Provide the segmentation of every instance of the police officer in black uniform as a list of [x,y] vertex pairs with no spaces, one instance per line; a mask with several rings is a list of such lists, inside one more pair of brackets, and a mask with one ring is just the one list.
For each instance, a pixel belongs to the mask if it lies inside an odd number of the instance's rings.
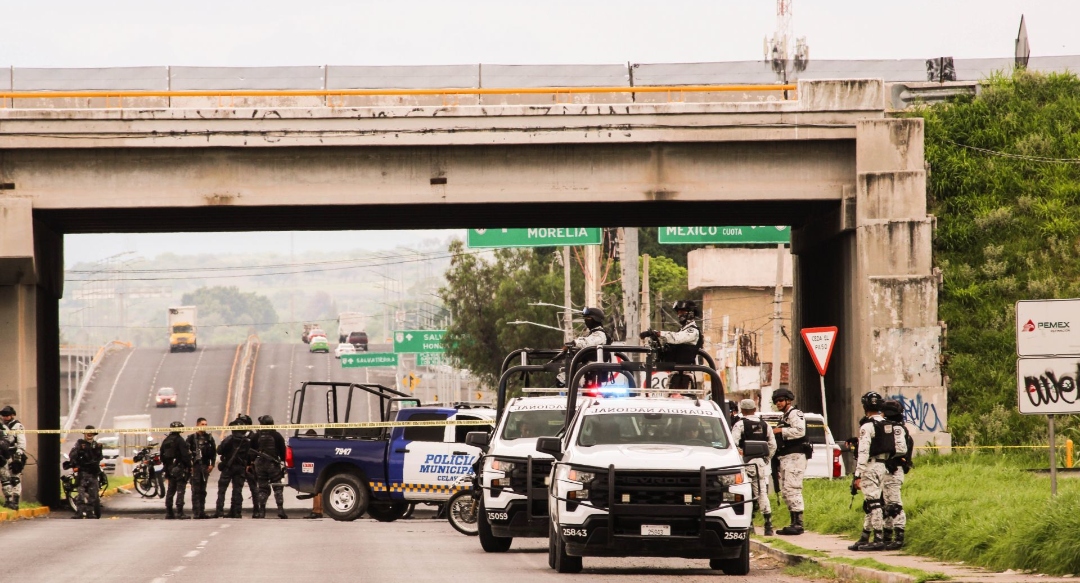
[[[167,519],[185,519],[190,518],[183,512],[188,481],[192,473],[192,457],[187,441],[181,436],[180,429],[184,427],[182,422],[176,420],[169,425],[173,429],[163,441],[161,447],[161,456],[168,485],[166,499]],[[174,515],[174,498],[176,511]]]
[[77,511],[72,518],[81,519],[100,518],[99,478],[100,470],[100,464],[103,458],[102,446],[94,440],[96,433],[94,425],[86,425],[83,439],[79,439],[69,454],[69,460],[63,463],[65,469],[77,468],[78,480],[78,492]]
[[193,517],[197,519],[207,519],[211,517],[205,513],[206,489],[209,481],[209,477],[214,467],[216,456],[216,444],[213,436],[198,428],[206,426],[207,422],[205,418],[199,417],[196,423],[197,431],[187,437],[186,441],[192,457],[192,467],[191,482]]
[[[232,517],[232,511],[227,515],[224,510],[225,499],[229,487],[232,482],[232,471],[229,463],[233,458],[233,454],[238,443],[236,435],[238,431],[233,431],[225,436],[217,448],[219,476],[217,484],[217,495],[215,511],[213,518]],[[228,424],[232,426],[240,425],[239,421],[235,420]]]
[[[265,518],[267,501],[272,487],[278,510],[278,517],[282,519],[288,519],[283,506],[283,491],[284,485],[280,482],[284,476],[283,463],[286,451],[285,439],[278,431],[271,429],[261,429],[256,432],[255,443],[253,447],[255,452],[254,469],[258,490],[258,496],[254,518]],[[260,425],[273,425],[275,420],[269,415],[264,415],[259,418]]]
[[245,482],[249,482],[252,498],[257,511],[257,493],[254,483],[254,477],[250,469],[252,456],[251,451],[253,435],[246,427],[251,425],[250,417],[241,413],[230,425],[238,428],[231,431],[231,435],[224,440],[218,451],[222,466],[223,477],[219,480],[218,513],[223,509],[224,499],[224,489],[221,482],[227,478],[226,484],[231,484],[232,488],[228,518],[242,518],[243,489]]

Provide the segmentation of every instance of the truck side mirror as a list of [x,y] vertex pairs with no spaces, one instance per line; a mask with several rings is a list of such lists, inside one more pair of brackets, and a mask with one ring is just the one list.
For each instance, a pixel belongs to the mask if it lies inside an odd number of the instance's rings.
[[486,453],[490,444],[490,438],[487,432],[481,431],[474,431],[466,433],[465,442],[466,444],[480,449]]
[[746,440],[742,449],[743,449],[743,456],[744,460],[763,458],[767,457],[768,453],[768,445],[766,441],[750,440]]
[[548,454],[552,456],[557,460],[561,460],[563,454],[561,439],[558,437],[541,437],[537,439],[536,448],[538,452]]

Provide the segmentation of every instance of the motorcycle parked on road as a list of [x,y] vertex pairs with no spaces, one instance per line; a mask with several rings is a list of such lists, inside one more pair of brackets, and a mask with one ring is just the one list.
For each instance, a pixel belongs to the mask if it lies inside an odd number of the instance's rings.
[[478,536],[478,518],[481,490],[475,486],[475,474],[460,477],[455,483],[455,487],[459,489],[448,501],[445,506],[447,518],[453,528],[463,534],[470,536]]
[[133,469],[133,484],[136,491],[145,498],[162,497],[165,493],[163,464],[161,460],[159,451],[154,451],[152,445],[142,448],[133,458],[135,465]]
[[[61,478],[61,483],[68,505],[73,512],[78,512],[78,475],[79,469],[73,466],[69,468],[65,467],[66,473],[62,473]],[[100,497],[104,495],[109,486],[108,483],[108,477],[101,466],[98,467],[99,474],[98,478],[99,482],[99,499],[94,509],[95,516],[100,518],[101,512]],[[68,454],[62,454],[65,460],[69,460]],[[64,466],[68,466],[68,461],[66,461]]]

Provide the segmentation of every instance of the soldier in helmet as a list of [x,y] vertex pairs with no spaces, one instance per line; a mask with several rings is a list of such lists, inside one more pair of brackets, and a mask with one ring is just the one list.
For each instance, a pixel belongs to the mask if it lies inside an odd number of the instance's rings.
[[206,487],[215,464],[216,454],[216,444],[213,436],[207,433],[201,428],[207,426],[207,420],[201,417],[196,420],[196,432],[188,436],[186,441],[192,457],[192,470],[191,483],[193,518],[200,519],[211,518],[205,513]]
[[[566,358],[568,351],[577,350],[589,347],[606,345],[611,343],[611,336],[604,328],[604,313],[600,308],[592,307],[586,307],[582,312],[583,321],[587,329],[587,333],[567,342],[564,347],[563,353],[556,357],[556,361],[560,358]],[[565,370],[557,375],[558,385],[563,386],[566,381]],[[585,379],[587,384],[598,382],[596,375],[592,375]]]
[[[188,444],[181,435],[181,429],[185,426],[179,421],[174,421],[169,425],[172,430],[161,443],[161,457],[168,486],[165,500],[167,512],[166,519],[185,519],[189,518],[184,512],[185,499],[187,487],[192,471],[192,461],[191,454]],[[177,512],[174,514],[174,498]]]
[[13,510],[18,510],[21,493],[21,475],[27,459],[26,452],[27,442],[25,434],[9,434],[6,430],[18,431],[25,428],[16,418],[16,410],[9,405],[0,410],[0,482],[5,499],[5,506]]
[[[882,487],[886,471],[885,463],[895,452],[894,434],[891,422],[886,421],[881,412],[885,401],[880,394],[872,391],[863,395],[861,400],[865,415],[859,431],[857,463],[852,484],[854,490],[861,490],[864,495],[863,509],[867,516],[861,538],[848,549],[863,551],[876,551],[885,549],[883,515],[884,500]],[[870,540],[872,534],[875,540]]]
[[764,520],[764,536],[773,536],[773,527],[771,521],[771,505],[768,493],[768,482],[771,471],[771,459],[777,449],[775,437],[768,424],[756,414],[757,404],[751,399],[743,399],[739,405],[741,415],[732,427],[732,438],[742,456],[746,440],[765,441],[768,445],[769,455],[765,458],[757,458],[750,460],[748,470],[753,467],[750,477],[752,489],[752,497],[756,504],[757,510],[762,513]]
[[772,394],[773,405],[782,413],[781,421],[772,429],[778,444],[776,455],[779,462],[779,474],[780,492],[791,514],[791,524],[778,530],[776,534],[787,535],[801,535],[804,531],[803,519],[804,503],[802,492],[803,479],[807,464],[807,452],[812,447],[806,436],[805,418],[802,412],[793,406],[794,396],[790,390],[781,388]]
[[882,416],[892,424],[895,451],[891,458],[884,463],[886,471],[883,482],[883,496],[884,536],[885,550],[898,550],[904,546],[905,538],[906,514],[903,509],[901,491],[905,479],[905,475],[912,467],[911,459],[913,454],[914,443],[909,430],[905,424],[903,406],[898,400],[886,400],[882,406]]
[[[272,487],[278,511],[277,516],[282,519],[288,518],[283,506],[283,490],[284,486],[281,481],[284,476],[283,465],[286,448],[284,437],[277,431],[272,429],[261,429],[256,432],[255,442],[252,449],[257,452],[254,462],[254,470],[258,491],[258,497],[255,502],[256,508],[254,518],[265,518],[266,505]],[[269,415],[264,415],[259,418],[260,425],[273,425],[275,420]]]
[[[681,328],[677,332],[665,331],[647,330],[640,333],[639,338],[644,339],[651,338],[662,343],[661,359],[679,364],[694,364],[699,350],[703,346],[704,338],[697,323],[698,309],[695,300],[678,300],[673,305],[673,309],[676,313]],[[670,389],[678,390],[687,388],[690,383],[690,375],[683,373],[677,373],[670,378],[669,385]]]
[[100,517],[99,481],[100,465],[103,458],[102,446],[95,441],[96,432],[94,425],[86,425],[83,439],[78,440],[69,455],[69,460],[64,462],[64,469],[73,468],[77,469],[78,485],[78,492],[77,511],[72,518],[85,519]]

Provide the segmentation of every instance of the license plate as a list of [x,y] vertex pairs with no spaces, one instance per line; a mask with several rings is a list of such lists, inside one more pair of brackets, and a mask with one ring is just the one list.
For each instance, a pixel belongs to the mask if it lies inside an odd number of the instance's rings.
[[641,536],[671,536],[671,529],[670,525],[641,525]]

